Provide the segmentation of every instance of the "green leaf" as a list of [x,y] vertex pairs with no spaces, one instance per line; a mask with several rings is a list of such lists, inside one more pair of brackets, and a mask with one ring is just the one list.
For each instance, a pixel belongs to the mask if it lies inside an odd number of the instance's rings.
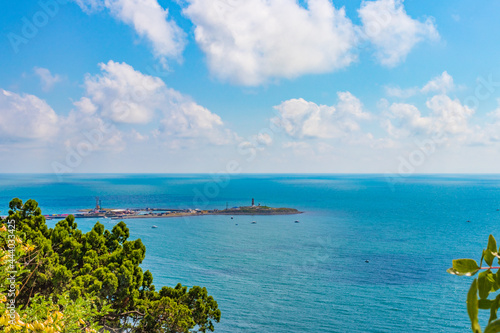
[[494,291],[494,286],[496,283],[495,279],[495,275],[488,269],[487,271],[481,272],[478,276],[478,285],[479,295],[481,299],[486,299],[491,291]]
[[486,327],[484,333],[496,333],[500,332],[500,320],[496,320],[492,322]]
[[473,332],[476,333],[481,333],[481,329],[479,324],[478,321],[478,316],[479,308],[478,310],[477,285],[477,279],[474,279],[468,292],[467,299],[467,309],[471,323],[471,327]]
[[489,267],[491,267],[496,256],[497,250],[497,246],[495,238],[490,234],[489,237],[487,249],[484,252],[484,259],[486,263]]
[[499,286],[500,284],[500,271],[499,269],[495,275],[496,285]]
[[479,270],[481,268],[478,266],[476,261],[472,259],[457,259],[453,261],[452,267],[447,270],[448,273],[461,276],[472,276],[476,274]]
[[497,295],[497,296],[492,302],[490,310],[490,314],[489,323],[497,319],[497,312],[499,307],[500,301],[500,295]]
[[481,299],[478,301],[478,305],[479,309],[488,310],[486,309],[491,309],[492,306],[494,302],[493,300],[485,299]]

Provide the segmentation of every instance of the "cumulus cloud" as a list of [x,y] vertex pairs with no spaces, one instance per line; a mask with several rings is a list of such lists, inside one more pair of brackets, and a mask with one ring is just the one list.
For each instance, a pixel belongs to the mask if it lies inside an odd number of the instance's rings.
[[156,137],[167,138],[171,140],[177,140],[203,138],[209,142],[217,144],[228,143],[233,133],[226,129],[220,117],[204,107],[198,104],[190,98],[173,89],[167,87],[161,79],[141,73],[128,64],[110,61],[106,64],[100,64],[101,73],[97,75],[87,75],[85,82],[86,96],[74,104],[84,112],[91,113],[97,110],[101,116],[108,119],[117,124],[147,124],[156,119],[160,125],[155,133]]
[[172,89],[165,90],[166,107],[162,108],[164,117],[160,122],[158,133],[161,137],[166,138],[170,141],[173,140],[178,144],[179,139],[187,139],[191,141],[195,139],[205,139],[214,144],[228,144],[236,136],[231,131],[225,128],[221,118],[206,108],[197,104],[190,98]]
[[77,109],[78,110],[82,113],[85,114],[90,115],[94,114],[97,110],[97,106],[93,104],[91,100],[87,97],[82,97],[80,100],[73,103]]
[[35,67],[34,70],[35,73],[40,79],[42,87],[42,90],[47,92],[51,90],[55,84],[63,80],[61,76],[56,74],[52,75],[50,71],[48,69],[44,68]]
[[422,87],[413,87],[404,89],[396,86],[391,86],[385,87],[385,91],[388,96],[400,98],[405,99],[416,95],[420,93],[424,94],[435,93],[445,94],[455,89],[455,86],[453,78],[446,70],[441,75],[434,78],[429,81]]
[[125,150],[127,143],[124,133],[118,129],[115,125],[104,119],[98,113],[89,113],[85,107],[79,107],[77,102],[77,108],[69,112],[68,116],[60,119],[61,129],[59,138],[66,149],[70,148],[77,149],[81,146],[88,146],[84,148],[90,152],[100,151],[119,152]]
[[436,77],[429,81],[421,90],[423,93],[436,92],[444,94],[454,89],[455,86],[454,83],[453,77],[450,75],[445,71],[441,74],[441,76]]
[[357,37],[353,24],[346,16],[344,8],[336,9],[329,0],[308,0],[306,9],[293,0],[251,0],[227,2],[196,0],[189,0],[189,6],[183,11],[195,25],[195,39],[208,58],[208,65],[211,72],[220,79],[243,85],[257,85],[276,78],[292,78],[309,73],[324,73],[348,66],[357,58],[352,49],[357,45]]
[[319,105],[313,102],[309,102],[301,98],[288,100],[275,107],[279,113],[279,117],[273,118],[273,122],[282,128],[291,137],[296,139],[313,138],[329,139],[334,138],[345,138],[352,134],[360,131],[359,121],[369,119],[371,114],[364,112],[361,102],[349,92],[340,92],[338,95],[339,101],[336,106]]
[[258,152],[263,151],[268,147],[272,145],[274,141],[274,134],[269,130],[265,130],[258,133],[257,135],[253,135],[240,142],[238,146],[238,151],[243,154],[249,153],[251,157],[251,160],[253,160]]
[[[294,0],[244,0],[221,1],[187,0],[182,12],[195,26],[194,33],[196,42],[205,54],[210,72],[219,79],[240,85],[255,86],[282,78],[289,79],[308,74],[327,73],[347,67],[356,60],[361,41],[369,41],[374,45],[377,59],[385,66],[394,66],[402,62],[417,43],[427,39],[438,39],[439,35],[432,19],[421,21],[412,18],[406,13],[402,0],[389,0],[363,1],[359,10],[362,26],[356,26],[347,16],[344,8],[337,8],[331,0],[306,0],[302,3]],[[180,59],[186,43],[186,34],[169,15],[169,10],[161,7],[157,0],[74,0],[87,14],[105,9],[115,18],[134,28],[138,35],[146,39],[151,43],[155,56],[165,65],[168,58]]]
[[86,91],[87,99],[82,99],[79,103],[80,107],[84,104],[87,109],[98,108],[103,116],[108,118],[117,123],[143,124],[148,123],[152,120],[156,109],[160,106],[163,98],[162,93],[166,86],[161,79],[146,75],[136,70],[128,64],[110,61],[106,64],[100,63],[101,75],[87,75],[84,84]]
[[172,19],[169,19],[169,14],[168,9],[163,9],[156,0],[74,0],[85,12],[89,13],[107,8],[112,16],[128,25],[132,26],[140,37],[147,39],[152,45],[154,55],[165,65],[168,58],[180,58],[185,45],[185,34]]
[[427,39],[436,41],[439,37],[436,26],[431,18],[429,18],[423,22],[412,18],[407,14],[404,8],[403,0],[384,0],[368,1],[364,0],[358,12],[361,19],[363,35],[375,46],[375,56],[381,64],[390,67],[396,66],[402,62],[417,43]]
[[93,151],[103,150],[112,151],[119,151],[124,149],[125,145],[122,134],[118,129],[95,114],[88,112],[86,100],[81,103],[75,103],[78,107],[71,111],[65,116],[58,115],[45,101],[36,96],[27,94],[18,94],[0,89],[0,143],[15,143],[18,148],[20,145],[30,143],[30,146],[42,146],[51,147],[50,154],[66,154],[69,149],[83,149],[85,155]]
[[416,136],[422,135],[435,136],[444,139],[454,136],[466,137],[472,133],[469,123],[470,117],[474,114],[474,110],[461,104],[459,100],[454,100],[446,95],[437,95],[426,101],[426,106],[430,111],[429,116],[423,116],[419,109],[414,105],[403,103],[395,103],[390,106],[388,115],[388,119],[384,123],[385,127],[389,134],[395,137]]
[[33,95],[25,94],[17,94],[6,90],[0,89],[0,137],[3,142],[8,141],[38,140],[43,141],[49,140],[56,136],[59,130],[58,122],[59,118],[53,109],[43,100]]

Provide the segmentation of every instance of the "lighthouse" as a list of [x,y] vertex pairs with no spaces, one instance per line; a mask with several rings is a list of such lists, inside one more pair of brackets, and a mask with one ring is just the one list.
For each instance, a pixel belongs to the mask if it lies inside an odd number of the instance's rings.
[[252,207],[256,206],[255,205],[255,202],[253,197],[252,199]]

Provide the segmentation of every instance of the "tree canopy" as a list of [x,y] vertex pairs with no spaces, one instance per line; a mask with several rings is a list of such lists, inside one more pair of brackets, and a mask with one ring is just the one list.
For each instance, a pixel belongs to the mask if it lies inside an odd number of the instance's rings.
[[[214,323],[219,322],[221,317],[217,302],[208,293],[206,288],[195,286],[189,289],[179,284],[173,288],[166,287],[156,290],[151,272],[142,270],[140,266],[146,255],[146,248],[140,239],[129,240],[130,232],[124,222],[119,222],[110,231],[97,221],[91,231],[84,233],[79,229],[72,215],[57,223],[54,228],[48,228],[44,217],[36,201],[30,199],[24,203],[16,198],[9,203],[9,216],[0,222],[0,256],[1,260],[0,279],[4,282],[0,286],[0,315],[0,327],[6,331],[35,332],[75,332],[104,330],[110,332],[160,332],[173,333],[214,331]],[[15,286],[15,319],[11,322],[9,315],[9,294],[12,290],[11,281]],[[9,261],[9,256],[15,257],[15,261]],[[12,279],[12,271],[17,271]]]

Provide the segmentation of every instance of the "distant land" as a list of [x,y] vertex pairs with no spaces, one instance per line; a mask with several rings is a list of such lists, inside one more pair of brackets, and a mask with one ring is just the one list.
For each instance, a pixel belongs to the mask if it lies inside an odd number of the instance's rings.
[[[193,209],[147,208],[134,208],[124,209],[102,208],[101,200],[96,197],[96,207],[92,209],[85,209],[79,210],[80,213],[74,214],[75,218],[100,218],[123,219],[148,218],[168,218],[188,216],[215,215],[286,215],[301,214],[302,212],[294,208],[287,208],[285,207],[275,208],[267,206],[255,205],[255,201],[253,198],[251,206],[232,207],[220,210],[216,209],[209,210]],[[44,216],[48,219],[64,218],[70,214],[53,214]]]

